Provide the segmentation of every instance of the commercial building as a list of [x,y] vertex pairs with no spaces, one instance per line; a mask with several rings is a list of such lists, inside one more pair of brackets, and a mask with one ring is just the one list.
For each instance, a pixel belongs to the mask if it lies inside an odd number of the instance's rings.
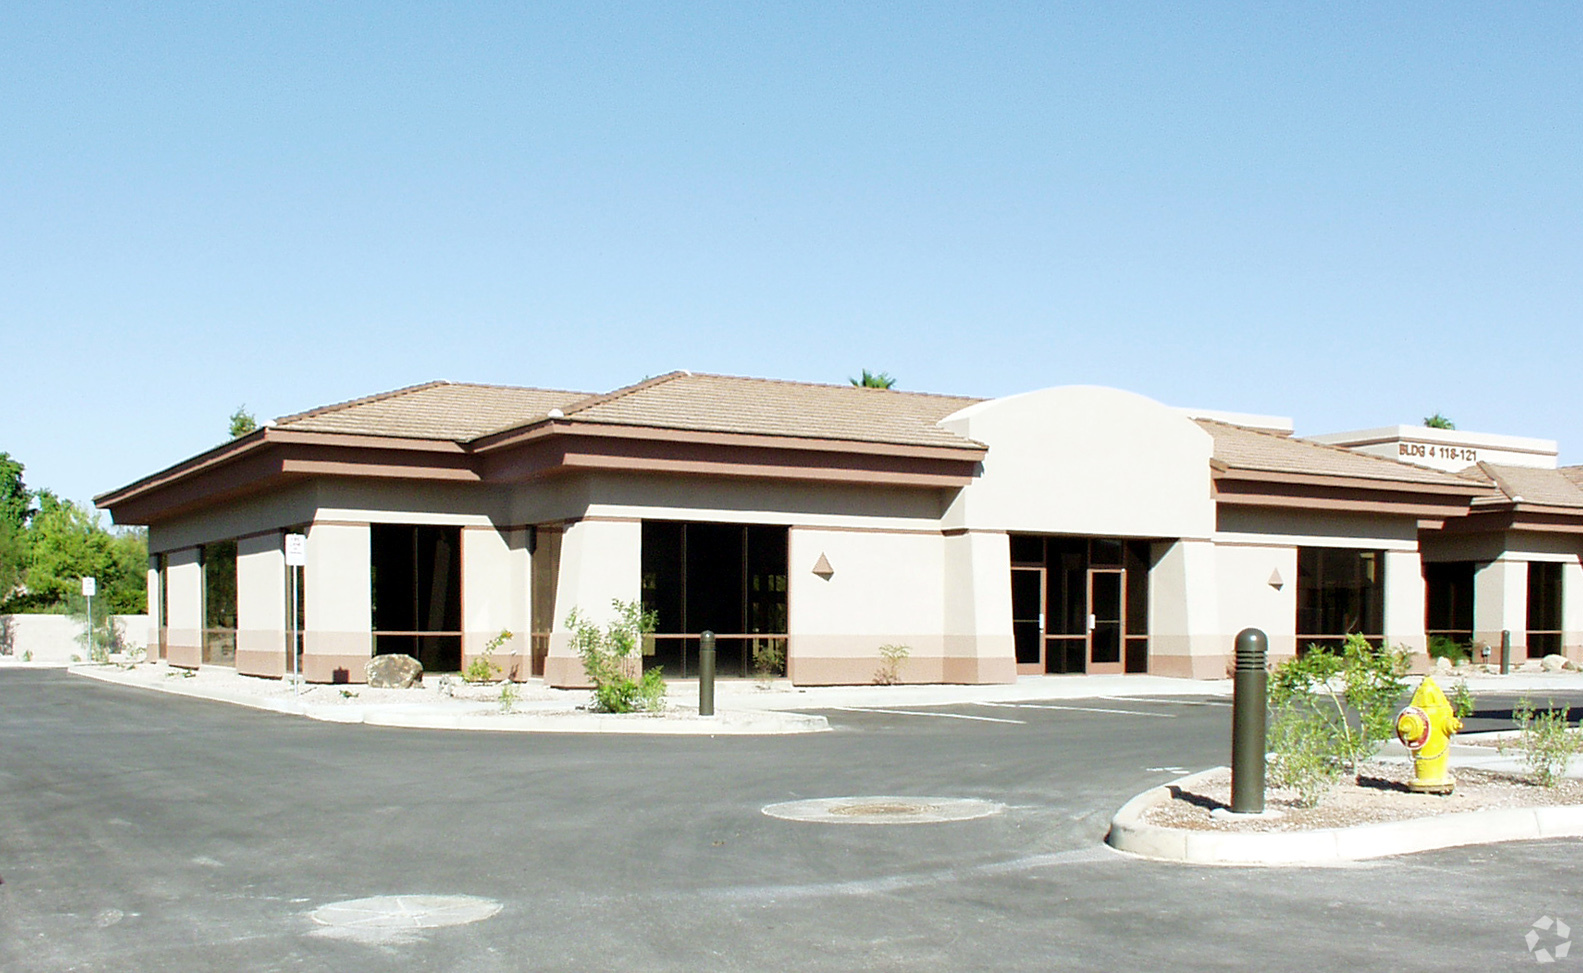
[[[151,642],[173,666],[234,665],[240,672],[279,677],[297,660],[309,681],[360,681],[371,654],[407,652],[433,671],[458,670],[503,629],[515,633],[495,654],[513,676],[569,687],[584,682],[565,624],[572,609],[601,620],[617,601],[640,601],[659,616],[647,661],[674,676],[692,675],[700,631],[718,633],[722,671],[745,673],[758,647],[780,645],[795,684],[869,683],[886,644],[909,648],[901,677],[914,682],[1003,683],[1025,673],[1138,673],[1212,678],[1225,673],[1234,633],[1250,625],[1267,631],[1276,657],[1357,632],[1423,653],[1431,634],[1494,643],[1510,631],[1519,657],[1558,650],[1583,659],[1583,470],[1557,468],[1555,443],[1403,427],[1303,440],[1284,419],[1178,410],[1121,390],[1067,386],[991,400],[675,372],[603,395],[436,382],[296,414],[98,498],[119,523],[149,526]],[[306,534],[293,648],[283,537]]]

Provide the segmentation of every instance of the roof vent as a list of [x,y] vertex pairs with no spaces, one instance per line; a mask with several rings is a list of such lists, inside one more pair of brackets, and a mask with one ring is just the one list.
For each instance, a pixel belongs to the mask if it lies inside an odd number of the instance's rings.
[[564,412],[559,408],[553,408],[548,411],[547,416],[552,419],[559,419],[564,418]]

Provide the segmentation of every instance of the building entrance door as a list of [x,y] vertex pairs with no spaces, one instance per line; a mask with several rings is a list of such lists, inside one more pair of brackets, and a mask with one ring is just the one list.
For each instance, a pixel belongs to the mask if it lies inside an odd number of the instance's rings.
[[1092,674],[1118,674],[1124,672],[1123,655],[1123,641],[1126,628],[1125,569],[1094,569],[1088,570],[1088,662],[1087,671]]
[[1146,540],[1075,536],[1010,535],[1012,623],[1017,674],[1052,673],[1146,673],[1148,669],[1148,643],[1149,587],[1151,542]]

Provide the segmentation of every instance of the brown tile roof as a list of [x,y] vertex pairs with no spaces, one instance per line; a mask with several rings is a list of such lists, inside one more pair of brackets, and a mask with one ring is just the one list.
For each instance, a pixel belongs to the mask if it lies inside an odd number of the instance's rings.
[[680,430],[754,434],[922,446],[973,447],[980,445],[937,426],[938,421],[980,399],[838,385],[820,385],[786,381],[675,372],[566,408],[566,418],[581,422],[654,427]]
[[276,420],[275,427],[289,430],[461,441],[544,418],[549,409],[565,407],[589,398],[589,393],[460,383],[432,382],[320,408]]
[[1216,460],[1233,469],[1267,472],[1316,475],[1449,486],[1468,486],[1468,480],[1454,475],[1357,452],[1341,447],[1317,443],[1268,431],[1252,429],[1207,419],[1196,420],[1214,438],[1213,455]]
[[1577,474],[1570,474],[1568,469],[1545,469],[1478,463],[1478,469],[1508,500],[1535,505],[1583,508],[1583,484],[1579,484]]
[[324,407],[276,420],[277,429],[467,441],[545,419],[550,409],[561,409],[566,418],[581,422],[694,431],[768,435],[920,446],[979,447],[976,443],[936,426],[938,420],[980,400],[972,398],[786,381],[674,372],[605,394],[439,382],[428,383]]

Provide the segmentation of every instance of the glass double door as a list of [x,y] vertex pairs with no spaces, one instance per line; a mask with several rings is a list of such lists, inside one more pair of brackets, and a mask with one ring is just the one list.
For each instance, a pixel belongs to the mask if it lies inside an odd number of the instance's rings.
[[1010,541],[1014,638],[1018,673],[1146,673],[1148,669],[1148,598],[1152,542],[1145,540],[1073,536],[1011,534]]
[[1056,573],[1045,567],[1018,567],[1013,569],[1013,622],[1018,674],[1059,673],[1123,673],[1127,625],[1126,568],[1088,568]]

